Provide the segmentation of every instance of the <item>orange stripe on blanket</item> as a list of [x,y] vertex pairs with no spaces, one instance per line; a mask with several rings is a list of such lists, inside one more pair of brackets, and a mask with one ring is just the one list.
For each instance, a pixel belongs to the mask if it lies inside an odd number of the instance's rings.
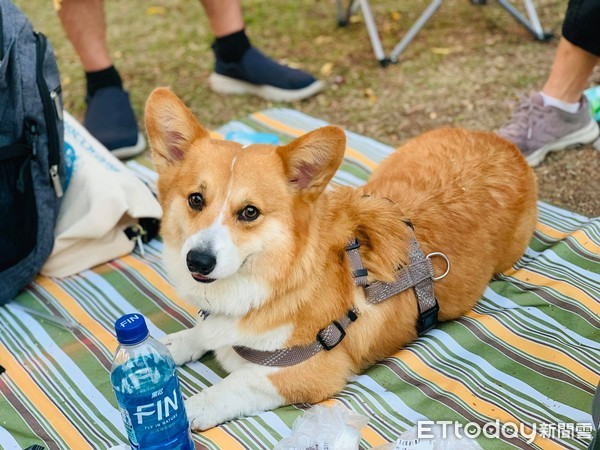
[[549,225],[539,222],[538,222],[536,226],[536,230],[547,236],[557,240],[561,240],[570,235],[572,233],[558,230],[549,226]]
[[222,449],[233,450],[244,450],[244,448],[241,444],[219,427],[216,427],[209,430],[198,433],[208,439]]
[[49,423],[51,428],[58,431],[61,437],[70,449],[77,449],[92,448],[75,427],[56,406],[42,390],[33,380],[29,374],[5,347],[0,345],[0,359],[6,366],[6,371],[13,382],[33,405],[38,412],[40,412]]
[[600,246],[590,239],[586,234],[584,230],[578,228],[572,235],[573,237],[580,245],[593,254],[596,255],[600,254]]
[[593,241],[586,235],[584,230],[578,229],[572,232],[564,232],[551,227],[549,225],[538,222],[536,229],[545,235],[554,239],[561,240],[565,239],[567,237],[572,236],[580,245],[593,254],[600,254],[600,246]]
[[73,297],[64,290],[61,286],[51,279],[46,277],[39,277],[36,281],[64,307],[80,326],[86,329],[108,349],[111,353],[115,352],[118,344],[115,337],[89,315]]
[[384,439],[373,429],[367,425],[361,429],[361,433],[363,438],[372,446],[377,446],[382,445],[388,443],[388,441]]
[[580,378],[583,382],[588,383],[597,377],[596,374],[567,354],[551,347],[537,343],[519,336],[494,317],[470,311],[465,315],[478,321],[491,333],[496,337],[498,341],[504,342],[526,354],[534,355],[536,359],[543,360],[553,364],[556,366],[565,368]]
[[[473,392],[463,383],[448,377],[427,365],[413,353],[408,351],[403,351],[401,357],[403,362],[409,367],[412,372],[416,373],[429,382],[450,393],[458,397],[470,408],[493,420],[496,419],[503,423],[508,423],[519,424],[521,422],[509,413],[498,406],[475,396]],[[534,442],[542,448],[547,449],[553,449],[562,450],[561,446],[537,434]],[[523,423],[524,429],[528,435],[533,431]]]
[[600,315],[600,303],[595,299],[581,289],[563,280],[558,280],[533,272],[530,270],[523,268],[512,274],[514,278],[533,285],[551,288],[565,296],[576,300],[595,314]]
[[178,296],[173,286],[147,264],[130,255],[120,258],[121,262],[131,267],[139,273],[154,286],[180,307],[194,317],[198,314],[198,309],[187,303]]
[[[252,117],[261,122],[275,129],[296,137],[303,135],[306,131],[291,127],[273,119],[272,119],[261,113],[253,113]],[[363,154],[347,146],[345,153],[350,157],[365,164],[368,168],[372,170],[376,168],[378,164],[368,158]]]

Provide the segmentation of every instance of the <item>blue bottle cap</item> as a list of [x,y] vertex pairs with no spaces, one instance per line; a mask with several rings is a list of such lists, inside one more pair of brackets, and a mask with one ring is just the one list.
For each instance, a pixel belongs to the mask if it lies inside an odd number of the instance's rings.
[[134,345],[144,340],[148,335],[148,329],[144,318],[141,314],[135,313],[127,314],[116,320],[115,325],[116,336],[119,343],[127,345]]

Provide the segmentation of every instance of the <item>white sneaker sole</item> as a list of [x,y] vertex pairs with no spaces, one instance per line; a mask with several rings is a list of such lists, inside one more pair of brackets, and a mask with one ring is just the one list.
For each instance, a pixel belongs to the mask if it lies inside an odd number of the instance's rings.
[[527,162],[531,167],[535,167],[541,163],[548,153],[591,143],[600,135],[600,129],[596,121],[591,120],[586,126],[570,134],[565,136],[561,139],[545,145],[541,147],[526,157]]
[[250,94],[255,95],[267,100],[286,102],[293,102],[302,100],[310,97],[321,91],[325,86],[322,81],[317,80],[305,88],[294,90],[283,89],[267,85],[257,85],[225,76],[213,72],[208,79],[209,87],[214,91],[221,94]]
[[136,143],[134,146],[124,147],[116,149],[110,150],[113,155],[120,159],[126,159],[131,158],[140,154],[146,149],[146,141],[143,134],[140,132],[138,132],[138,138]]

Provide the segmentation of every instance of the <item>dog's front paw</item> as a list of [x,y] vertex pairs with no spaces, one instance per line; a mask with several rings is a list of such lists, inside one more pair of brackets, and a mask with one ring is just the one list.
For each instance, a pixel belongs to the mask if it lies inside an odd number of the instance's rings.
[[216,411],[213,406],[210,405],[205,391],[194,395],[184,402],[191,429],[201,431],[217,426],[220,422],[216,416]]
[[168,348],[176,365],[180,366],[188,362],[198,360],[205,352],[205,350],[197,347],[195,342],[193,329],[189,329],[166,335],[160,339],[160,342]]

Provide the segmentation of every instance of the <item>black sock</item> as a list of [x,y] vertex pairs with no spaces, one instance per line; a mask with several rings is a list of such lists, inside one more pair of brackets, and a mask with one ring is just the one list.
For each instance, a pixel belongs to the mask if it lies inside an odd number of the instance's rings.
[[241,29],[243,30],[215,39],[214,47],[217,57],[224,62],[237,62],[241,60],[244,54],[251,46],[250,42],[245,33],[245,29]]
[[114,66],[110,66],[109,68],[98,71],[90,72],[86,72],[87,90],[87,96],[91,97],[101,88],[113,86],[122,87],[122,81],[118,72]]

